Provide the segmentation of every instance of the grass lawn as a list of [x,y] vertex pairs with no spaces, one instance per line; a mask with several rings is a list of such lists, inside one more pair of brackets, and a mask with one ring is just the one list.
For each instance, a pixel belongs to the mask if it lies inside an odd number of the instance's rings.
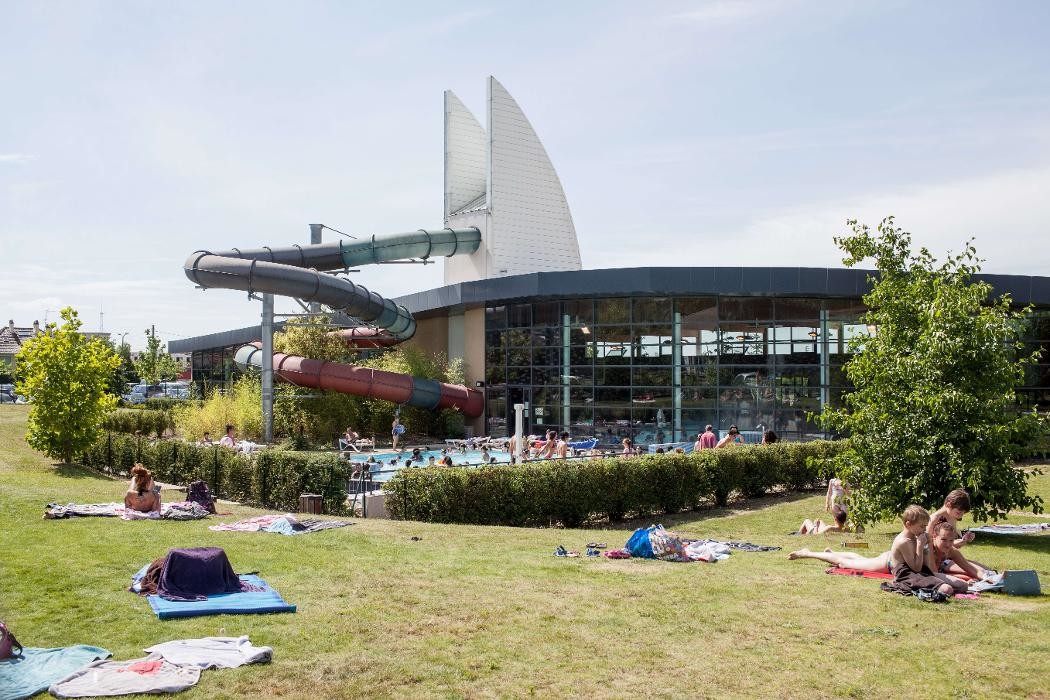
[[[351,527],[294,538],[263,534],[209,532],[207,522],[126,522],[113,519],[41,520],[45,503],[117,501],[126,486],[77,467],[56,467],[23,443],[26,406],[0,406],[0,615],[26,645],[45,647],[83,643],[106,647],[118,660],[139,657],[144,647],[166,640],[214,635],[250,634],[253,642],[275,647],[273,664],[207,672],[185,698],[280,697],[324,698],[339,697],[669,696],[887,697],[904,691],[910,697],[1050,697],[1050,596],[1025,598],[988,594],[977,600],[934,605],[880,591],[877,581],[828,576],[819,561],[787,561],[787,552],[800,546],[840,548],[843,536],[802,538],[785,535],[805,517],[822,516],[823,494],[798,494],[753,502],[740,510],[712,510],[654,519],[684,534],[779,545],[783,552],[735,554],[717,565],[553,558],[556,545],[581,549],[594,539],[622,547],[632,527],[604,530],[513,529],[359,520]],[[300,609],[296,614],[210,617],[157,621],[145,600],[125,591],[131,573],[172,546],[221,545],[238,571],[255,570]],[[982,538],[965,550],[972,558],[995,568],[1034,568],[1050,593],[1050,535]],[[888,522],[867,531],[870,555],[885,550],[899,528]],[[1050,475],[1033,479],[1033,489],[1050,502]],[[1010,522],[1050,520],[1017,514]],[[261,512],[237,507],[236,517]]]

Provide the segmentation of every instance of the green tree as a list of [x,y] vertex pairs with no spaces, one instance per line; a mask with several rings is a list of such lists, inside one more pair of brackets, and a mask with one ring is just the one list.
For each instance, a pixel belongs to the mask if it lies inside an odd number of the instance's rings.
[[146,333],[147,348],[140,355],[134,366],[137,374],[142,382],[153,385],[165,381],[173,380],[178,376],[180,369],[177,361],[168,354],[161,351],[161,342],[151,330],[147,328]]
[[844,369],[855,390],[845,395],[841,409],[827,409],[821,418],[826,426],[850,435],[850,447],[838,460],[839,475],[854,486],[852,517],[860,523],[895,517],[911,502],[938,508],[949,490],[963,487],[970,492],[976,518],[999,518],[1015,507],[1041,512],[1042,498],[1027,493],[1028,474],[1013,464],[1022,447],[1037,434],[1041,423],[1037,413],[1018,414],[1014,389],[1023,381],[1024,369],[1036,356],[1024,356],[1020,339],[1027,311],[1013,308],[1009,296],[990,299],[991,285],[973,279],[981,264],[971,240],[962,252],[939,263],[925,246],[914,254],[910,234],[895,226],[892,216],[881,222],[875,234],[855,221],[848,222],[853,234],[834,240],[847,255],[843,263],[850,267],[871,258],[879,274],[870,278],[871,290],[863,299],[868,309],[862,320],[875,334],[851,341],[858,351]]
[[137,380],[134,363],[131,356],[129,345],[125,342],[115,347],[111,340],[109,344],[121,362],[111,375],[107,384],[107,391],[115,396],[121,396],[127,392],[127,384]]
[[19,369],[16,390],[31,401],[26,440],[33,448],[69,464],[74,456],[94,443],[100,435],[102,418],[116,406],[116,398],[106,392],[107,384],[121,361],[108,344],[98,339],[88,339],[78,331],[81,325],[76,311],[69,307],[60,311],[64,325],[49,324],[43,334],[32,337],[24,343],[16,357]]

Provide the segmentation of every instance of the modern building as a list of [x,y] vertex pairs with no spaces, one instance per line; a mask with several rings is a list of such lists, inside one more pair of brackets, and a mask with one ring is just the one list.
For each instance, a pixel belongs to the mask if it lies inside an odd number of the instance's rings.
[[[486,412],[473,426],[476,433],[504,436],[512,427],[514,404],[527,404],[526,433],[555,428],[579,436],[596,435],[612,442],[627,436],[644,443],[686,440],[710,424],[723,431],[733,424],[748,432],[771,428],[791,440],[819,435],[809,416],[826,404],[837,405],[848,387],[842,369],[852,340],[872,331],[860,322],[869,271],[828,268],[727,267],[709,268],[657,267],[584,270],[572,218],[563,188],[543,145],[517,103],[497,80],[489,78],[486,129],[452,92],[445,92],[444,225],[450,228],[477,227],[483,242],[475,254],[445,259],[444,286],[394,299],[414,314],[418,326],[410,344],[463,359],[468,382],[486,391]],[[168,343],[170,352],[191,352],[194,381],[227,381],[236,371],[232,356],[239,345],[260,339],[258,326]],[[982,275],[998,293],[1009,292],[1016,304],[1036,307],[1030,343],[1050,346],[1050,277]],[[1033,366],[1021,395],[1024,407],[1050,400],[1050,366]]]

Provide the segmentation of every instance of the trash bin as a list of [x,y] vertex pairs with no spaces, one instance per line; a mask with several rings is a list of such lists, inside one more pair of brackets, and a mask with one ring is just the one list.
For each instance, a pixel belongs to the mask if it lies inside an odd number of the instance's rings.
[[310,514],[322,514],[322,505],[323,499],[322,495],[316,494],[301,494],[299,498],[299,512]]

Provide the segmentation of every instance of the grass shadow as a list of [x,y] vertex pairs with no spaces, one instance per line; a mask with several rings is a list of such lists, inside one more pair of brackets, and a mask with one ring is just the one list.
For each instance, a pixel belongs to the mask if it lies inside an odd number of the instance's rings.
[[813,491],[782,491],[757,498],[741,499],[731,502],[726,506],[705,505],[693,510],[686,510],[675,513],[656,513],[628,518],[618,523],[611,523],[606,520],[586,523],[582,528],[597,530],[633,530],[660,522],[669,530],[683,523],[689,523],[759,511],[775,506],[807,499],[822,492],[814,489]]
[[53,473],[58,476],[74,479],[89,479],[107,481],[117,481],[117,477],[111,476],[77,464],[61,463],[53,463]]
[[1003,546],[1033,552],[1045,554],[1050,553],[1050,536],[1037,534],[1025,535],[997,535],[974,533],[980,538],[974,542],[983,546]]

